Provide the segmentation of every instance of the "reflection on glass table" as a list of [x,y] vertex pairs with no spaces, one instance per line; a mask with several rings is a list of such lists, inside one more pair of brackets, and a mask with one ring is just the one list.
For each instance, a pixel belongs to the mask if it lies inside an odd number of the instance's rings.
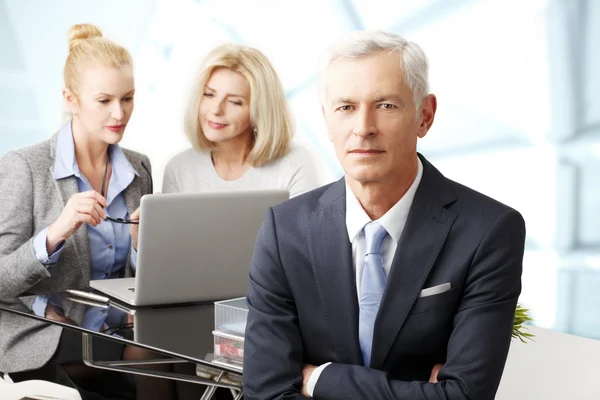
[[[112,300],[106,302],[101,298],[92,299],[68,293],[49,294],[50,298],[59,295],[63,300],[63,306],[69,307],[64,302],[80,303],[86,307],[95,307],[106,313],[114,309],[122,313],[123,317],[120,325],[111,327],[99,332],[38,316],[24,306],[23,302],[18,299],[0,301],[0,311],[13,313],[80,332],[83,340],[83,360],[86,365],[97,368],[127,373],[157,377],[199,384],[209,386],[202,399],[210,399],[218,388],[230,389],[234,399],[240,399],[242,395],[242,375],[240,369],[213,363],[214,338],[212,333],[214,325],[214,307],[213,303],[147,308],[132,308]],[[99,361],[94,359],[92,343],[94,339],[111,340],[127,345],[143,348],[159,354],[165,357],[160,359],[127,361],[123,360]],[[142,365],[185,363],[192,363],[196,365],[196,376],[138,368]]]

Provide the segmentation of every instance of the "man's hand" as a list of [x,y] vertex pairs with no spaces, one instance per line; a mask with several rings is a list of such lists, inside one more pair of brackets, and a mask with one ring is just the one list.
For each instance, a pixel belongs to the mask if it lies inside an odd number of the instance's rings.
[[313,372],[317,367],[316,367],[312,365],[306,364],[303,369],[302,374],[303,372],[303,378],[302,393],[305,397],[309,398],[313,398],[308,394],[307,389],[307,385],[310,378]]
[[443,364],[435,364],[432,370],[430,377],[429,382],[433,384],[438,383],[437,377],[438,373],[443,366]]

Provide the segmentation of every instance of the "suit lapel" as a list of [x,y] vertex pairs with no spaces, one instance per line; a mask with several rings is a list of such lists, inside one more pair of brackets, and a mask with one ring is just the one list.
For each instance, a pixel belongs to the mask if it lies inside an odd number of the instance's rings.
[[422,179],[417,191],[395,254],[386,287],[375,324],[373,350],[371,368],[381,369],[391,348],[438,256],[457,215],[443,207],[455,200],[454,195],[445,178],[421,156],[424,168]]
[[312,268],[334,347],[338,357],[337,362],[351,364],[362,364],[362,357],[358,337],[358,302],[356,292],[355,274],[352,263],[351,244],[348,237],[345,219],[345,184],[343,179],[331,186],[323,195],[321,199],[321,208],[310,215],[307,221],[307,231],[309,250],[312,264]]

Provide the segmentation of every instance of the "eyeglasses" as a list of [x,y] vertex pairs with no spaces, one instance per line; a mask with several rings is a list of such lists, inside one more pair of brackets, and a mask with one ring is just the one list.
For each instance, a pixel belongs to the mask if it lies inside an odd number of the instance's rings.
[[139,224],[139,220],[134,220],[118,218],[113,218],[106,215],[106,217],[105,219],[116,223],[127,224]]
[[[139,224],[139,220],[135,220],[119,218],[114,218],[107,216],[106,214],[105,219],[116,223],[125,224]],[[104,174],[102,182],[101,195],[103,198],[104,196],[104,191],[106,182],[106,178],[109,158],[107,154]]]

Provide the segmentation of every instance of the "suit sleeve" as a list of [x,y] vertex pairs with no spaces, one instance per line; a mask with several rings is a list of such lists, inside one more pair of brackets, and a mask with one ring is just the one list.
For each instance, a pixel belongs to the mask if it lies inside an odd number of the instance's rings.
[[301,393],[302,384],[303,348],[299,328],[296,308],[280,259],[273,211],[269,208],[259,232],[250,271],[250,283],[247,299],[249,311],[245,337],[244,354],[244,396],[245,400],[306,399]]
[[396,381],[384,372],[354,365],[332,364],[324,369],[315,387],[314,398],[321,400],[368,399],[373,400],[467,400],[490,400],[494,399],[503,371],[510,344],[515,310],[521,287],[521,277],[525,235],[524,221],[518,212],[510,210],[503,214],[492,224],[483,238],[474,256],[465,285],[464,294],[453,322],[454,326],[448,345],[446,362],[438,375],[438,383]]
[[9,299],[17,297],[43,279],[51,276],[45,266],[39,262],[35,254],[33,244],[34,239],[33,210],[33,182],[32,173],[26,160],[19,154],[15,152],[8,152],[0,161],[0,298]]

